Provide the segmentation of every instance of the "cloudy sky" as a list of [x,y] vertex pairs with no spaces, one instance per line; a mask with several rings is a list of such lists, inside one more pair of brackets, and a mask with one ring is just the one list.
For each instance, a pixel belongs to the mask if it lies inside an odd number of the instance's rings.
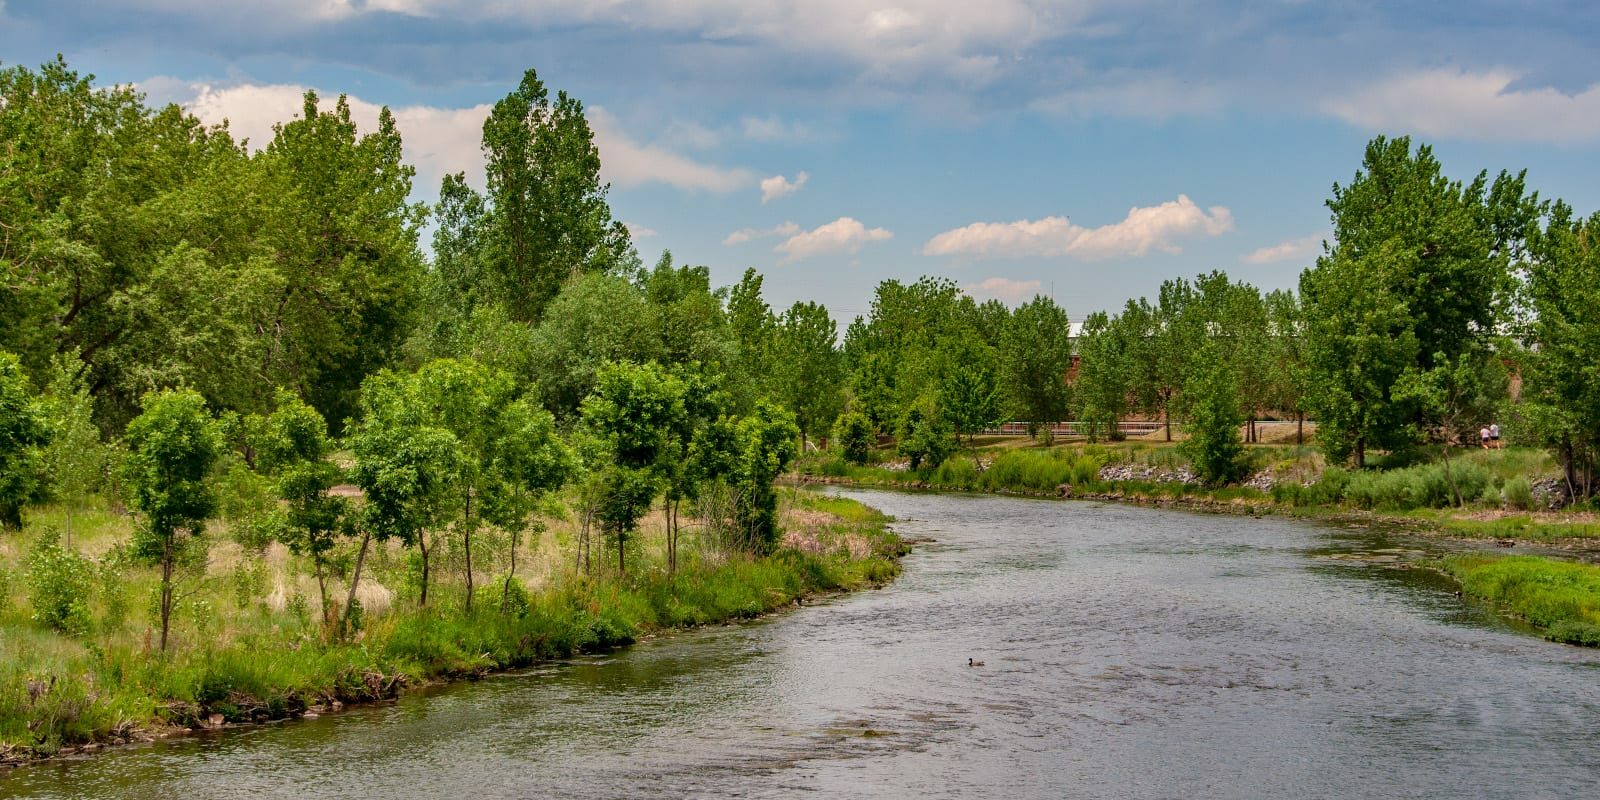
[[1165,278],[1220,268],[1269,289],[1292,286],[1330,228],[1323,204],[1333,183],[1350,179],[1372,134],[1409,135],[1429,141],[1451,174],[1527,168],[1533,186],[1586,212],[1600,208],[1600,5],[1578,0],[1455,0],[1448,2],[1157,2],[1153,0],[424,0],[0,0],[0,62],[35,65],[59,53],[103,82],[136,83],[156,102],[176,102],[263,145],[273,122],[294,115],[304,88],[348,96],[365,119],[385,104],[395,110],[418,176],[417,198],[431,200],[442,174],[464,170],[481,182],[479,127],[489,105],[512,89],[526,67],[585,101],[595,128],[614,210],[631,228],[647,262],[669,248],[679,260],[710,265],[719,283],[731,283],[747,265],[763,270],[773,305],[818,298],[844,320],[866,310],[874,284],[886,277],[949,276],[976,296],[1016,301],[1038,292],[1052,295],[1076,318],[1152,291]]

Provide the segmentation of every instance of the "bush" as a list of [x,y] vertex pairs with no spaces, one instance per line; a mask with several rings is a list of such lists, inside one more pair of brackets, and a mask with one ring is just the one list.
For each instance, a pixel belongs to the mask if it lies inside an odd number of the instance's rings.
[[845,461],[858,465],[864,465],[869,458],[871,449],[875,443],[871,422],[866,416],[858,412],[847,412],[838,419],[833,432],[834,439]]
[[1535,505],[1530,484],[1526,478],[1518,477],[1506,481],[1502,489],[1503,499],[1508,506],[1521,510],[1532,510]]
[[1063,450],[1054,451],[1024,450],[1010,451],[999,457],[983,475],[981,483],[985,488],[1044,491],[1052,491],[1062,484],[1085,485],[1097,482],[1100,469],[1103,465],[1103,457],[1097,453]]
[[931,478],[932,482],[941,486],[964,489],[973,487],[978,484],[980,476],[974,463],[966,458],[955,458],[946,460],[935,469]]
[[71,634],[82,634],[89,630],[91,624],[88,599],[94,576],[94,567],[88,560],[59,546],[56,535],[52,530],[40,538],[29,553],[27,578],[34,620],[56,630]]
[[[1342,491],[1342,500],[1346,503],[1364,509],[1409,510],[1419,508],[1442,508],[1455,505],[1455,496],[1451,489],[1451,477],[1462,497],[1469,501],[1486,498],[1493,489],[1491,472],[1481,465],[1465,462],[1454,463],[1448,479],[1442,464],[1428,464],[1381,472],[1361,472],[1350,476]],[[1321,492],[1319,496],[1327,496],[1328,492]],[[1330,469],[1323,478],[1334,472]],[[1494,502],[1499,503],[1497,494]]]

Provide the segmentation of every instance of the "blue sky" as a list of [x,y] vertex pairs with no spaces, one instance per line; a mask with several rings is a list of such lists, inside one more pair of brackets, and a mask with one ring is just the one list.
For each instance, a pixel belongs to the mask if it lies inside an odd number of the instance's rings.
[[434,197],[441,174],[464,169],[482,183],[477,130],[487,106],[510,90],[529,66],[589,106],[616,215],[630,224],[647,262],[669,248],[680,261],[710,265],[719,283],[732,283],[746,266],[763,271],[772,304],[819,299],[844,321],[867,309],[875,283],[887,277],[948,276],[976,295],[1015,302],[1039,292],[1053,295],[1075,318],[1154,291],[1162,280],[1219,268],[1267,289],[1292,287],[1330,228],[1323,204],[1333,183],[1350,179],[1372,134],[1409,135],[1430,143],[1452,176],[1526,167],[1532,187],[1588,213],[1600,206],[1600,5],[1583,2],[1202,2],[962,0],[538,0],[270,0],[233,4],[212,0],[0,0],[0,61],[34,66],[58,53],[104,82],[136,83],[156,102],[177,102],[264,145],[272,122],[292,116],[304,88],[349,96],[368,119],[380,104],[396,109],[422,201]]

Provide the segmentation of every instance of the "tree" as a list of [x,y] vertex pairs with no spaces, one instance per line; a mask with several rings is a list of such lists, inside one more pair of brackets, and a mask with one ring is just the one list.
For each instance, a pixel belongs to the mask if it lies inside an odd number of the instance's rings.
[[1525,194],[1522,175],[1500,174],[1491,185],[1484,172],[1467,184],[1446,178],[1428,146],[1412,148],[1410,140],[1379,137],[1368,144],[1362,166],[1348,186],[1335,185],[1328,203],[1334,226],[1334,244],[1300,280],[1307,347],[1305,351],[1310,403],[1319,425],[1318,438],[1330,460],[1341,461],[1351,456],[1362,467],[1368,448],[1398,449],[1416,445],[1423,430],[1417,396],[1394,397],[1395,386],[1409,373],[1427,373],[1439,358],[1457,364],[1461,354],[1483,347],[1504,318],[1511,283],[1509,262],[1523,248],[1523,232],[1541,208],[1536,197]]
[[516,89],[496,104],[484,123],[482,141],[491,210],[486,225],[485,275],[492,281],[499,299],[517,320],[537,321],[565,282],[575,274],[625,272],[636,261],[626,228],[613,218],[605,197],[609,187],[599,181],[600,158],[581,102],[560,91],[553,100],[534,69],[528,69]]
[[576,470],[575,455],[557,433],[553,416],[524,396],[504,407],[495,423],[497,432],[481,505],[483,518],[511,534],[509,568],[502,587],[502,614],[507,612],[516,570],[516,552],[538,502],[549,492],[559,489]]
[[662,353],[656,320],[657,310],[637,287],[621,277],[602,274],[584,275],[569,283],[554,300],[533,335],[529,372],[523,379],[536,386],[544,406],[563,421],[577,417],[582,401],[594,390],[598,373],[609,361],[658,361]]
[[861,465],[867,462],[871,450],[875,443],[872,423],[865,415],[855,411],[848,411],[838,418],[833,435],[834,443],[839,447],[844,459],[850,463]]
[[955,449],[954,432],[936,401],[931,397],[924,397],[908,406],[902,416],[896,431],[898,452],[909,459],[909,468],[914,471],[922,467],[937,468]]
[[939,408],[949,426],[954,429],[957,439],[965,434],[969,442],[976,432],[997,425],[1003,418],[1005,396],[995,369],[993,349],[981,342],[951,342],[945,353],[938,386]]
[[778,542],[777,503],[774,481],[798,454],[796,443],[799,433],[793,415],[783,408],[766,401],[759,401],[752,413],[738,422],[732,475],[735,491],[735,518],[747,550],[762,555],[773,553]]
[[1241,458],[1243,447],[1238,428],[1244,421],[1240,409],[1237,375],[1220,352],[1221,346],[1208,341],[1196,356],[1194,370],[1183,386],[1181,397],[1184,415],[1187,419],[1188,438],[1179,444],[1180,452],[1189,458],[1198,477],[1206,484],[1215,486],[1233,482],[1241,478],[1244,468]]
[[729,290],[727,313],[734,351],[731,387],[735,412],[745,412],[753,408],[756,399],[770,394],[776,360],[777,321],[762,295],[763,277],[752,268],[746,270],[739,283]]
[[263,433],[258,442],[259,467],[273,479],[277,495],[285,503],[280,536],[292,552],[311,558],[317,583],[324,624],[333,623],[333,609],[329,599],[327,584],[328,556],[347,527],[343,524],[348,507],[344,498],[330,495],[329,490],[341,480],[342,470],[328,459],[333,450],[325,421],[314,409],[292,393],[280,392],[277,409],[266,419]]
[[1549,449],[1561,465],[1569,496],[1580,499],[1593,496],[1597,487],[1597,466],[1600,462],[1600,370],[1594,355],[1600,352],[1600,249],[1594,246],[1600,231],[1600,214],[1578,219],[1568,205],[1558,202],[1553,206],[1544,230],[1535,229],[1530,237],[1524,280],[1520,288],[1520,306],[1526,311],[1519,325],[1520,352],[1515,352],[1523,380],[1522,401],[1516,408],[1521,434]]
[[1114,439],[1118,432],[1116,424],[1127,412],[1132,391],[1130,373],[1132,368],[1130,352],[1134,347],[1121,318],[1113,318],[1102,312],[1094,312],[1087,317],[1078,343],[1080,358],[1076,379],[1073,386],[1079,415],[1088,426],[1088,439],[1093,442],[1103,435]]
[[683,382],[655,363],[612,362],[600,368],[593,393],[584,400],[582,411],[585,424],[610,445],[611,464],[604,469],[604,495],[598,516],[617,546],[619,574],[626,574],[626,543],[641,517],[648,511],[665,479],[664,459],[674,452],[670,446],[674,430],[680,430],[686,415]]
[[1001,338],[1000,353],[1011,395],[1015,398],[1024,419],[1029,421],[1029,435],[1037,435],[1039,423],[1055,424],[1068,416],[1071,398],[1067,377],[1072,365],[1072,345],[1070,323],[1066,313],[1049,298],[1036,295],[1031,301],[1018,307],[1011,316]]
[[0,350],[0,528],[21,529],[21,509],[37,492],[42,456],[40,449],[51,440],[45,412],[36,398],[31,396],[26,377],[16,356]]
[[363,533],[362,554],[371,538],[399,540],[405,547],[417,547],[421,559],[419,606],[427,606],[430,571],[429,531],[442,526],[452,511],[456,487],[464,460],[460,443],[452,432],[432,423],[406,376],[383,370],[369,378],[363,385],[361,400],[363,415],[348,438],[355,461],[350,477],[366,494],[360,520]]
[[161,570],[159,609],[161,626],[160,649],[166,651],[174,599],[174,571],[192,544],[203,534],[205,521],[215,512],[215,496],[206,479],[222,448],[204,399],[194,390],[169,390],[145,396],[142,413],[129,424],[126,434],[127,453],[122,466],[122,477],[129,489],[131,506],[143,516],[143,524],[136,530],[135,552],[158,563]]
[[1409,371],[1397,382],[1393,395],[1397,401],[1412,403],[1419,409],[1424,440],[1440,444],[1444,472],[1458,506],[1465,506],[1466,501],[1456,483],[1450,464],[1450,448],[1464,441],[1477,441],[1479,427],[1492,418],[1499,401],[1505,396],[1507,383],[1504,373],[1486,350],[1462,352],[1453,358],[1438,353],[1433,360],[1433,367],[1424,372]]
[[42,453],[49,474],[51,493],[63,503],[65,518],[65,547],[71,548],[72,514],[102,483],[108,455],[93,420],[93,401],[86,382],[87,367],[72,354],[53,358],[50,383],[44,396],[52,431],[51,440]]
[[819,434],[826,434],[843,405],[842,385],[843,379],[842,361],[835,347],[836,326],[823,305],[810,302],[797,302],[777,320],[774,345],[775,354],[771,380],[774,395],[795,417],[803,444]]

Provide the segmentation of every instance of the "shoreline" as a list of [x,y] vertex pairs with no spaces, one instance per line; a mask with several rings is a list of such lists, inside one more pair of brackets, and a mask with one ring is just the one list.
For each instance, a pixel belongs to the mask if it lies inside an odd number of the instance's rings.
[[826,486],[951,494],[979,494],[1045,500],[1104,502],[1143,507],[1184,510],[1200,513],[1221,513],[1256,516],[1268,515],[1313,520],[1386,525],[1420,537],[1469,542],[1492,542],[1501,547],[1519,546],[1538,547],[1566,552],[1585,562],[1600,563],[1600,539],[1584,536],[1564,536],[1541,538],[1510,536],[1473,536],[1451,531],[1435,520],[1378,511],[1326,505],[1296,506],[1277,502],[1268,497],[1234,497],[1227,500],[1186,493],[1179,496],[1159,496],[1127,491],[1075,491],[1070,485],[1061,485],[1054,492],[1028,489],[946,486],[918,480],[905,481],[861,480],[850,477],[798,474],[784,476],[783,481],[796,486]]
[[[322,655],[341,664],[323,684],[312,686],[269,686],[267,692],[230,691],[215,700],[195,702],[150,695],[156,715],[139,723],[124,722],[50,750],[11,743],[0,744],[0,777],[16,768],[73,759],[215,731],[311,718],[352,708],[394,703],[408,694],[586,655],[613,653],[631,645],[717,625],[739,625],[782,615],[813,603],[886,586],[900,574],[900,560],[912,547],[889,528],[891,520],[862,503],[852,503],[869,513],[857,519],[834,519],[873,544],[862,556],[787,548],[767,557],[732,560],[719,566],[681,572],[672,578],[639,576],[629,583],[578,577],[569,583],[528,591],[531,611],[516,618],[484,611],[472,617],[453,617],[446,608],[402,612],[379,621],[388,636],[369,654],[367,639],[326,643]],[[680,620],[665,618],[648,607],[657,594],[692,603],[692,593],[708,583],[745,592],[746,603],[711,614],[698,605],[694,617]],[[421,653],[399,652],[393,646],[399,632],[419,638],[405,644],[429,649]],[[551,631],[571,635],[562,625],[584,627],[577,635],[586,639],[570,643],[550,640]],[[574,619],[536,617],[574,605],[583,607]],[[92,681],[67,679],[59,689],[95,692]],[[57,691],[56,676],[35,682],[41,695]]]

